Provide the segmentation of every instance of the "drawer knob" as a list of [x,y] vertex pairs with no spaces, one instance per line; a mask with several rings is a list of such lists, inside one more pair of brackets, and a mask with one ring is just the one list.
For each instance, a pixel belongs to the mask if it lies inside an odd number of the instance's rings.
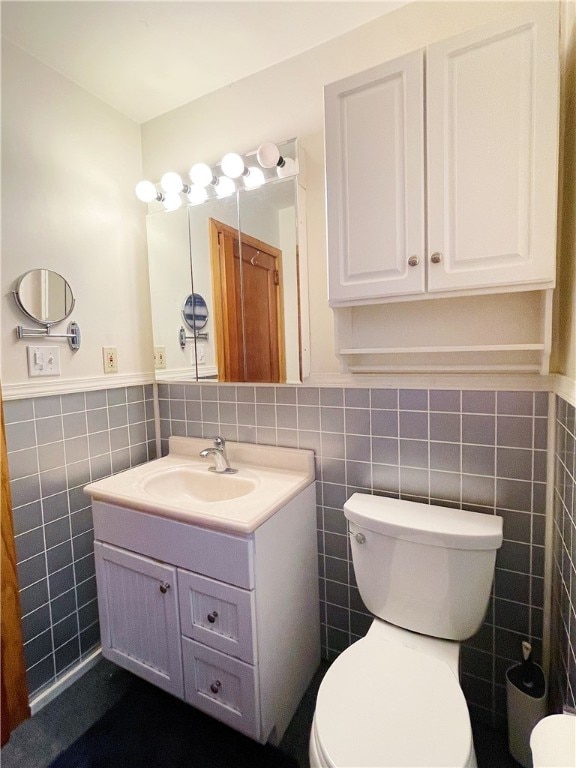
[[222,684],[221,681],[217,680],[210,685],[210,690],[215,694],[217,694],[221,688]]
[[160,586],[159,588],[161,593],[164,594],[167,592],[170,587],[170,584],[166,582],[163,582]]
[[414,255],[408,258],[408,265],[412,267],[416,266],[419,264],[419,260],[418,256]]
[[213,611],[207,615],[207,618],[209,622],[213,624],[216,620],[218,617],[218,613],[217,611]]
[[437,264],[441,262],[442,258],[442,254],[438,252],[434,252],[431,256],[430,259],[433,264]]

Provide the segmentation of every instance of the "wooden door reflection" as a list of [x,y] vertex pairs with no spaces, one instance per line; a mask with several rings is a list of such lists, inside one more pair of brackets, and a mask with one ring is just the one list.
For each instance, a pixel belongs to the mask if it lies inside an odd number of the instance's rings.
[[285,382],[284,331],[282,286],[282,255],[281,250],[215,220],[210,219],[210,232],[214,301],[214,315],[219,381],[234,382],[257,382],[280,383]]

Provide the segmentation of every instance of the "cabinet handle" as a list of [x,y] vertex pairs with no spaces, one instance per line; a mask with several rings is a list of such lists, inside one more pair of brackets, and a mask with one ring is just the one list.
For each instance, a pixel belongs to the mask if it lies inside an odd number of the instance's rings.
[[442,254],[438,252],[434,252],[431,256],[430,259],[433,264],[437,264],[441,262],[442,258]]
[[419,263],[419,257],[415,255],[412,256],[408,258],[408,265],[412,267],[417,266]]
[[214,694],[218,693],[222,685],[221,681],[217,680],[210,685],[210,689]]
[[170,587],[170,584],[166,582],[163,582],[160,586],[159,588],[161,593],[164,594],[167,592]]
[[218,617],[218,613],[217,611],[213,611],[207,615],[207,618],[209,622],[213,624],[216,620]]

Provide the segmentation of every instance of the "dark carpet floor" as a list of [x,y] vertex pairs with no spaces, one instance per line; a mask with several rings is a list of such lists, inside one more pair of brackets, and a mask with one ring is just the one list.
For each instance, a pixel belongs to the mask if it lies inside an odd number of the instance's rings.
[[51,764],[51,768],[140,768],[145,765],[157,768],[283,768],[298,768],[298,763],[291,755],[270,745],[261,745],[172,696],[141,680],[135,679],[130,689],[115,706]]

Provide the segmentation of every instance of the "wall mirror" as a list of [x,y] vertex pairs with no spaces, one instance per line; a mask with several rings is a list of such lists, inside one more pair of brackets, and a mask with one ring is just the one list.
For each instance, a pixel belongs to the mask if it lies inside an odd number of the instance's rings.
[[19,309],[29,318],[46,327],[59,323],[68,317],[74,309],[74,299],[71,287],[62,275],[51,270],[45,269],[34,269],[23,274],[18,280],[13,292],[14,298]]
[[[303,300],[305,281],[300,279],[304,249],[299,237],[298,211],[303,207],[304,186],[297,175],[270,181],[255,189],[238,191],[227,197],[211,199],[197,205],[189,205],[170,212],[162,210],[147,214],[148,253],[154,346],[163,348],[167,368],[155,371],[157,380],[213,379],[224,382],[298,383],[307,373],[307,332],[307,305]],[[187,333],[185,345],[181,345],[182,308],[189,295],[200,294],[207,303],[207,321],[201,334]]]

